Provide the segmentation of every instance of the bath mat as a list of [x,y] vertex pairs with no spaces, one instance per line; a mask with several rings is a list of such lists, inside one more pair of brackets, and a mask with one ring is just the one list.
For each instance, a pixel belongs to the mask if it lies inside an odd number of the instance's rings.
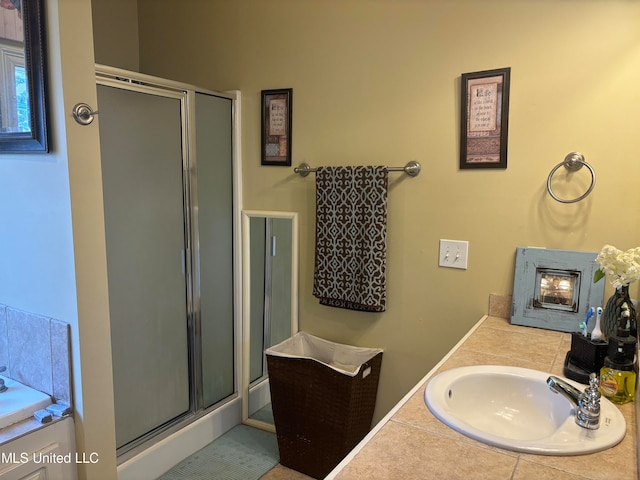
[[161,476],[158,480],[257,480],[279,463],[279,457],[276,434],[243,425],[238,425],[208,445],[181,462]]

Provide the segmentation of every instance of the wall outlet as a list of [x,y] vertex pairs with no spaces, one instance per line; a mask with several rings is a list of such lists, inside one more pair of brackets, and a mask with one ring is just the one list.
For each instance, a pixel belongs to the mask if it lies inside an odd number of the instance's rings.
[[439,256],[439,266],[450,268],[467,269],[468,261],[468,241],[451,240],[441,239],[440,241]]

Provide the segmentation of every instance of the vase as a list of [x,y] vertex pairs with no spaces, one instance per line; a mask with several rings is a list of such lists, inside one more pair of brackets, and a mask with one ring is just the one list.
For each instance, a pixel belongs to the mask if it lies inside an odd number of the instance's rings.
[[630,334],[637,337],[637,324],[636,311],[629,295],[629,286],[625,285],[616,289],[616,291],[608,300],[605,306],[602,319],[602,331],[607,338],[616,335],[623,309],[623,306],[626,302],[630,315]]

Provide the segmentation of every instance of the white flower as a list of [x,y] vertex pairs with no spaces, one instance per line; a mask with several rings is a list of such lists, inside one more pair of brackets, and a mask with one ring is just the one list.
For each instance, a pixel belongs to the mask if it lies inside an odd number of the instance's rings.
[[624,252],[610,245],[605,245],[596,258],[596,262],[600,267],[601,272],[608,277],[614,288],[618,289],[623,286],[627,286],[640,278],[640,247],[630,249]]

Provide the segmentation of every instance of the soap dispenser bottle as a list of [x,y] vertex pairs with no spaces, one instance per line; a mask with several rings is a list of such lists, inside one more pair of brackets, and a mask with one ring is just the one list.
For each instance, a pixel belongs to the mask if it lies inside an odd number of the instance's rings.
[[628,403],[634,399],[637,378],[635,365],[636,359],[636,337],[630,335],[630,315],[629,310],[623,308],[616,335],[610,337],[607,354],[600,372],[600,389],[603,395],[614,403],[621,404]]

